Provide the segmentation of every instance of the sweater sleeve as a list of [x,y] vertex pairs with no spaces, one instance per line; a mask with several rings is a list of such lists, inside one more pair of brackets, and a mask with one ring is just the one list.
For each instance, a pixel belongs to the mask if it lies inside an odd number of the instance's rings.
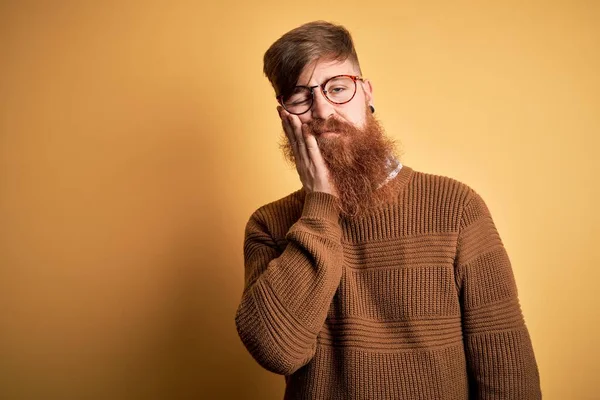
[[517,288],[509,259],[486,204],[478,194],[471,190],[466,201],[460,221],[456,262],[457,274],[457,284],[461,300],[463,331],[471,397],[475,399],[541,399],[539,374],[529,334],[524,321],[518,298]]
[[314,357],[317,336],[325,321],[332,300],[341,279],[343,255],[341,240],[342,233],[338,218],[337,197],[321,192],[307,193],[300,218],[290,228],[286,235],[288,244],[282,253],[276,247],[275,243],[256,212],[251,218],[246,227],[244,244],[245,286],[235,318],[238,334],[248,351],[258,363],[268,370],[283,375],[289,375],[308,363]]

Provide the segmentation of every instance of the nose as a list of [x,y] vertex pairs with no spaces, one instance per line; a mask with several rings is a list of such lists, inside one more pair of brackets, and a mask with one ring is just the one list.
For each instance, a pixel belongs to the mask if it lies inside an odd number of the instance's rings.
[[330,103],[324,95],[321,88],[319,87],[313,89],[313,97],[314,95],[313,104],[311,110],[311,114],[313,119],[326,119],[333,115],[335,110],[333,104]]

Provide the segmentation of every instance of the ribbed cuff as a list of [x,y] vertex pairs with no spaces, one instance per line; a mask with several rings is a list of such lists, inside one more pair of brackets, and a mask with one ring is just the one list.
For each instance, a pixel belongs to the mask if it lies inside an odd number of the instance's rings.
[[340,210],[339,209],[339,200],[336,196],[323,192],[311,192],[306,194],[302,215],[302,217],[322,219],[325,219],[338,222]]

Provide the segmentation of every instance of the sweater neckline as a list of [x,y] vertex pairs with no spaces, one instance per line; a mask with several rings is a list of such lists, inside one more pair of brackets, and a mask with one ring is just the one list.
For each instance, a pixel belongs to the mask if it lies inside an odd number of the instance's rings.
[[[394,185],[395,189],[394,194],[398,196],[407,185],[410,181],[414,171],[411,167],[405,164],[400,163],[401,167],[395,177],[386,182],[386,185]],[[306,190],[302,187],[296,192],[301,196],[303,200],[306,195]]]
[[393,183],[398,186],[398,189],[401,190],[408,184],[411,178],[414,171],[412,168],[402,163],[402,167],[399,171],[395,178],[391,179],[387,184]]

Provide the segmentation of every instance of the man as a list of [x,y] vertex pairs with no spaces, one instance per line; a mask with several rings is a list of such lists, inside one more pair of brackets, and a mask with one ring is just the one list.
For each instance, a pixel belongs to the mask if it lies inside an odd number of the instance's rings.
[[264,71],[275,89],[285,138],[284,153],[295,164],[303,188],[254,212],[246,226],[244,247],[245,267],[245,288],[235,317],[238,334],[251,355],[266,369],[286,376],[285,399],[541,399],[538,369],[520,307],[510,262],[484,201],[471,187],[450,178],[422,173],[400,163],[393,146],[374,117],[373,86],[362,74],[351,37],[346,28],[321,21],[305,24],[285,34],[269,48],[264,57]]

